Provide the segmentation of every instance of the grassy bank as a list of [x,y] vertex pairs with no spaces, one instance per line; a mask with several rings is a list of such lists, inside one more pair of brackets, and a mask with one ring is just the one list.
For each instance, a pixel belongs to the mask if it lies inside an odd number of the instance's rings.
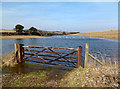
[[[120,77],[118,73],[119,72],[118,70],[120,66],[118,66],[118,61],[115,57],[113,58],[109,58],[105,59],[105,56],[101,55],[102,59],[100,61],[105,65],[101,65],[90,57],[88,57],[88,66],[85,68],[80,67],[80,68],[75,69],[67,73],[66,74],[62,80],[61,78],[60,85],[60,86],[65,87],[118,87],[118,86],[120,83]],[[95,55],[96,57],[98,56],[96,55]]]
[[30,36],[20,35],[22,36],[18,35],[14,35],[16,36],[0,36],[0,39],[21,39],[34,38],[49,38],[51,37],[41,36],[29,35]]
[[95,67],[83,68],[85,69],[81,68],[75,69],[72,71],[66,74],[62,80],[61,78],[61,86],[66,87],[118,87],[118,78],[117,80],[118,74],[118,69],[114,66],[103,66],[99,67]]
[[118,30],[108,30],[104,31],[92,32],[80,33],[74,34],[70,34],[70,36],[86,36],[95,37],[102,38],[113,39],[118,40]]

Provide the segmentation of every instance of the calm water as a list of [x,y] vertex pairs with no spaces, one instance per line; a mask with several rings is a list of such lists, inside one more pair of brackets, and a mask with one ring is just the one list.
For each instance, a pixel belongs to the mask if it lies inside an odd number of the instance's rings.
[[[14,51],[14,43],[21,43],[25,45],[42,46],[58,47],[76,48],[79,46],[82,46],[83,48],[83,59],[84,57],[85,47],[85,43],[89,43],[89,52],[96,55],[98,54],[100,55],[102,54],[103,55],[106,57],[108,57],[113,58],[115,54],[117,57],[118,51],[118,41],[114,40],[103,39],[101,38],[88,37],[84,37],[70,36],[53,36],[53,38],[39,38],[35,39],[37,38],[33,39],[3,39],[2,42],[2,54],[6,54],[11,52]],[[98,53],[102,53],[100,54]]]

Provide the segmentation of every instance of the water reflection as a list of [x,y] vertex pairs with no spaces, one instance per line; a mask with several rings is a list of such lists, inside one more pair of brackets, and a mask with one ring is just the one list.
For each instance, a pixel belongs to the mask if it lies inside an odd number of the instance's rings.
[[6,67],[2,69],[2,73],[5,74],[15,73],[24,74],[36,71],[68,71],[72,69],[72,68],[59,67],[51,66],[47,66],[35,64],[25,63],[20,63],[22,64],[18,64],[13,67]]

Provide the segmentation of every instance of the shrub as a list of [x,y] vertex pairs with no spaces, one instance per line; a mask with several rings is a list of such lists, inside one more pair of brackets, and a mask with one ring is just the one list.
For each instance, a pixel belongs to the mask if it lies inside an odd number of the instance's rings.
[[19,24],[15,26],[16,33],[20,35],[22,34],[24,26],[21,25]]

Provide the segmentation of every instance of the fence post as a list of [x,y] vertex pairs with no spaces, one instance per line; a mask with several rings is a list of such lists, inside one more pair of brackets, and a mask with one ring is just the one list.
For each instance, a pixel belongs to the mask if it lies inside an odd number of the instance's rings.
[[22,44],[22,57],[24,57],[24,47],[23,49],[24,44]]
[[85,48],[85,59],[84,64],[84,68],[88,66],[88,59],[89,49],[89,45],[90,44],[86,43]]
[[24,51],[22,46],[24,45],[22,44],[18,44],[18,61],[20,64],[23,60],[23,58],[24,52],[23,54]]
[[82,47],[80,45],[78,48],[78,62],[77,67],[83,66],[82,65]]
[[14,44],[15,48],[15,57],[18,50],[17,45],[17,43]]

